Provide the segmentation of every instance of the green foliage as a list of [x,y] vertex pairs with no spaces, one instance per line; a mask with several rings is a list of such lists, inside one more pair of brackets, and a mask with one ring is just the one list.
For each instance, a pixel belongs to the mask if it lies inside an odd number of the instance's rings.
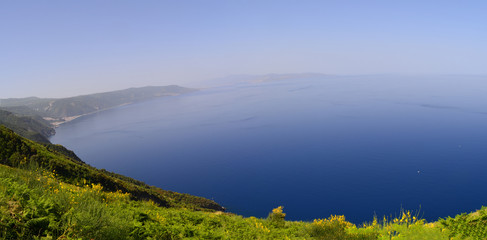
[[267,219],[273,226],[277,227],[281,227],[285,225],[285,218],[286,214],[284,213],[283,212],[283,206],[280,206],[274,209],[273,209],[271,213],[270,212]]
[[0,166],[0,238],[7,239],[26,239],[41,238],[66,239],[219,239],[306,239],[307,233],[300,231],[306,223],[300,222],[289,222],[278,228],[272,225],[266,220],[254,218],[244,218],[240,216],[219,212],[209,212],[195,211],[188,209],[162,208],[152,202],[130,200],[130,194],[119,192],[104,192],[102,185],[90,184],[82,184],[74,185],[65,183],[58,180],[55,173],[41,170],[29,171]]
[[378,233],[373,231],[367,232],[351,232],[347,229],[356,228],[352,223],[346,221],[344,216],[333,215],[326,219],[317,219],[307,226],[307,230],[310,236],[316,239],[331,240],[353,240],[357,239],[364,240],[373,239],[377,239]]
[[64,146],[57,144],[53,144],[47,143],[49,144],[44,144],[44,145],[48,151],[56,153],[63,155],[67,158],[73,161],[80,163],[84,163],[74,152],[70,150],[65,148]]
[[[59,180],[55,173],[40,169],[27,171],[0,165],[0,238],[7,239],[376,239],[374,233],[364,233],[358,234],[344,232],[343,226],[349,227],[354,225],[350,223],[327,227],[330,232],[325,235],[310,235],[309,230],[314,223],[285,221],[281,208],[276,208],[271,214],[269,219],[247,218],[223,212],[206,212],[180,208],[162,208],[150,201],[132,201],[129,194],[120,192],[106,192],[101,185],[93,184],[68,184]],[[278,221],[277,226],[274,221]]]
[[[478,212],[470,215],[464,214],[449,219],[446,228],[438,223],[427,223],[406,211],[402,212],[400,217],[379,221],[375,218],[371,223],[359,227],[345,220],[345,216],[332,216],[326,219],[318,219],[311,222],[299,222],[285,221],[285,214],[282,207],[275,208],[266,220],[253,217],[247,218],[229,213],[196,211],[183,208],[163,208],[151,201],[133,201],[129,193],[104,191],[103,185],[84,182],[74,184],[64,183],[56,173],[38,168],[23,170],[0,165],[0,239],[7,239],[329,239],[351,240],[386,239],[458,239],[455,232],[447,229],[463,229],[462,225],[469,221],[477,223],[485,218],[485,208]],[[480,225],[464,232],[475,232],[482,231],[482,226]],[[468,235],[466,239],[483,239],[483,235]]]
[[487,207],[482,207],[481,209],[473,213],[468,214],[464,213],[458,215],[454,218],[449,217],[445,219],[440,219],[441,225],[446,228],[450,231],[450,237],[460,237],[463,239],[487,239]]
[[[418,219],[418,214],[412,215],[410,211],[401,210],[399,217],[390,218],[384,217],[381,222],[374,216],[372,223],[364,223],[362,227],[352,227],[347,229],[347,233],[358,234],[376,234],[377,238],[382,240],[401,239],[447,240],[453,240],[448,237],[448,230],[443,228],[439,227],[437,223],[428,223],[423,219]],[[360,239],[368,239],[366,238],[357,238]]]
[[48,122],[44,121],[41,117],[31,116],[19,116],[8,111],[0,110],[0,125],[4,125],[23,137],[30,139],[34,141],[45,143],[49,143],[48,137],[54,135],[55,131]]
[[5,127],[0,126],[0,163],[14,167],[25,168],[34,165],[52,171],[56,172],[57,176],[65,182],[74,184],[85,181],[89,183],[100,184],[107,191],[119,191],[130,193],[132,198],[139,200],[150,200],[164,207],[183,207],[198,210],[217,210],[224,211],[222,207],[213,201],[200,197],[163,190],[159,188],[148,185],[144,183],[118,174],[110,173],[104,170],[99,170],[86,164],[74,156],[70,157],[69,151],[63,147],[54,145],[43,145],[24,139]]

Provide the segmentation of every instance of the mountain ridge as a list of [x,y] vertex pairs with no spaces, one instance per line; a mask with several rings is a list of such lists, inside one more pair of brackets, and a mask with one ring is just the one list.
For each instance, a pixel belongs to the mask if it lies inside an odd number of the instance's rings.
[[37,115],[42,117],[54,126],[76,119],[78,117],[100,111],[115,107],[133,103],[163,97],[176,96],[197,91],[197,89],[183,87],[176,85],[170,85],[166,86],[149,86],[137,88],[130,88],[121,90],[83,95],[65,98],[43,98],[33,97],[0,99],[0,109],[12,112],[17,114],[30,116]]

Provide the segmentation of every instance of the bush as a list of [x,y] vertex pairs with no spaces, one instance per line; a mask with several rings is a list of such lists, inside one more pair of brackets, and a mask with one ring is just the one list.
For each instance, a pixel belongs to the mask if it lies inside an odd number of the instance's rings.
[[285,218],[286,214],[284,213],[283,212],[283,206],[279,206],[279,207],[273,209],[271,213],[270,212],[267,219],[271,224],[271,225],[278,228],[280,227],[284,227],[285,223]]

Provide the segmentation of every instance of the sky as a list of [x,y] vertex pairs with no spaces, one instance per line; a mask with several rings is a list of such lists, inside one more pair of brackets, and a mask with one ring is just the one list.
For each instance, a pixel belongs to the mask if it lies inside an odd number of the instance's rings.
[[365,0],[361,1],[249,0],[234,0],[218,1],[206,0],[150,1],[107,0],[59,1],[12,1],[0,1],[0,98],[37,96],[42,97],[63,97],[151,85],[165,85],[174,84],[197,88],[204,80],[238,74],[298,73],[307,72],[350,75],[363,74],[487,74],[487,1],[385,1]]

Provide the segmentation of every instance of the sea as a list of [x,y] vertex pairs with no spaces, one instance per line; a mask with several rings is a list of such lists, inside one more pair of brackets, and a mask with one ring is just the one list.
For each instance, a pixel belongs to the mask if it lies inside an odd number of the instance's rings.
[[92,166],[132,177],[163,189],[200,196],[216,201],[230,212],[246,216],[265,218],[274,207],[283,206],[288,220],[309,221],[334,215],[345,215],[347,220],[357,224],[372,221],[374,215],[380,218],[399,216],[401,210],[408,210],[429,221],[475,210],[487,204],[487,80],[486,76],[442,75],[420,76],[395,75],[333,76],[320,75],[307,77],[295,77],[265,81],[227,81],[192,93],[131,104],[84,116],[59,126],[50,141],[70,148],[84,161]]

